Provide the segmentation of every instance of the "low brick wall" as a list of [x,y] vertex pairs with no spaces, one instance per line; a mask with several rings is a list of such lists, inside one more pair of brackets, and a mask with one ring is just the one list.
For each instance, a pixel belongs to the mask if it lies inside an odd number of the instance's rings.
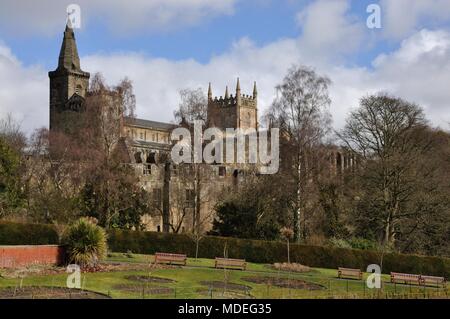
[[11,268],[36,264],[42,264],[55,265],[62,264],[64,260],[64,249],[62,246],[54,245],[25,245],[21,246],[0,246],[0,268]]

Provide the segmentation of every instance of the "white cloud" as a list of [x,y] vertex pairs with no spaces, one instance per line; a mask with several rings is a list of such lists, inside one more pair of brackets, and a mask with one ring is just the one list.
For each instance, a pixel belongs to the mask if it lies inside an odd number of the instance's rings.
[[[114,84],[127,75],[133,81],[137,100],[137,115],[143,118],[169,122],[179,102],[178,93],[180,89],[201,87],[206,91],[208,82],[212,82],[214,94],[219,96],[224,94],[226,84],[233,92],[237,76],[241,77],[241,86],[244,94],[251,94],[253,81],[258,81],[259,114],[263,114],[274,98],[274,86],[281,81],[287,69],[293,64],[311,65],[321,74],[328,75],[333,82],[330,92],[333,102],[331,108],[336,128],[341,127],[350,108],[357,107],[359,99],[365,94],[386,91],[422,105],[432,123],[447,128],[450,121],[448,109],[450,94],[448,87],[450,80],[450,32],[445,30],[422,30],[405,39],[396,50],[379,55],[373,62],[371,68],[350,66],[328,59],[330,52],[343,53],[340,49],[343,41],[341,34],[351,35],[358,30],[358,23],[348,21],[346,2],[342,2],[337,18],[340,32],[327,37],[319,44],[313,42],[316,25],[308,20],[321,15],[316,6],[310,6],[310,12],[303,12],[305,26],[301,37],[283,39],[258,47],[248,38],[239,39],[225,52],[213,57],[205,64],[192,59],[174,61],[162,58],[156,58],[133,52],[98,54],[82,57],[82,68],[90,72],[102,72],[109,83]],[[46,72],[42,68],[22,66],[6,46],[0,44],[0,115],[10,112],[23,120],[25,129],[30,132],[33,128],[48,124],[48,81]],[[319,5],[330,1],[320,0]]]
[[61,0],[37,0],[2,0],[0,4],[0,27],[11,33],[36,34],[54,34],[60,31],[66,20],[66,7],[73,2],[81,6],[82,28],[91,20],[100,19],[115,32],[124,33],[142,31],[169,30],[187,26],[194,25],[219,15],[227,15],[233,13],[236,0],[222,0],[218,1],[202,0],[135,0],[131,1],[117,0]]
[[415,32],[423,28],[425,21],[428,25],[428,27],[435,27],[431,24],[441,23],[450,21],[450,0],[381,0],[380,4],[382,8],[382,20],[384,35],[388,38],[398,40],[410,35]]
[[47,125],[48,121],[48,79],[45,70],[38,66],[24,67],[8,48],[0,42],[0,117],[3,117],[9,113],[11,113],[15,119],[21,123],[23,129],[29,132],[36,128]]
[[306,47],[314,55],[318,54],[322,56],[330,55],[335,56],[342,53],[350,53],[360,48],[366,28],[365,21],[359,21],[356,17],[349,15],[350,3],[348,0],[317,0],[306,7],[297,14],[297,22],[302,29],[303,33],[301,39],[302,45]]
[[258,80],[260,109],[264,110],[269,106],[274,96],[274,87],[282,78],[288,67],[294,63],[312,65],[322,74],[327,74],[333,82],[331,93],[333,100],[331,109],[337,128],[342,125],[349,109],[358,105],[359,98],[366,94],[381,91],[386,91],[422,105],[433,123],[445,127],[450,120],[450,114],[447,110],[450,103],[450,92],[447,87],[450,82],[450,33],[442,30],[433,31],[423,30],[404,41],[398,50],[386,55],[381,55],[373,61],[373,69],[338,66],[317,62],[301,54],[306,50],[294,39],[287,39],[278,41],[263,47],[256,47],[247,39],[243,39],[234,45],[230,51],[214,58],[208,64],[200,64],[192,60],[176,62],[133,55],[117,56],[90,56],[83,61],[93,70],[103,71],[108,79],[118,81],[124,74],[122,70],[130,70],[127,74],[134,81],[139,102],[138,112],[145,117],[169,120],[178,102],[177,90],[187,87],[202,87],[206,90],[208,81],[212,82],[216,95],[222,95],[226,84],[234,88],[235,78],[240,74],[245,93],[251,93],[251,84],[253,80]]
[[350,108],[357,106],[360,98],[364,95],[381,91],[386,91],[422,105],[433,123],[448,128],[447,124],[450,120],[450,113],[446,111],[450,102],[450,93],[447,86],[450,81],[450,33],[445,31],[433,31],[423,30],[404,41],[398,50],[386,55],[381,55],[373,61],[373,69],[354,67],[336,66],[326,63],[318,62],[304,55],[305,49],[296,39],[287,39],[278,41],[263,47],[257,47],[249,40],[245,38],[236,43],[228,52],[213,58],[206,64],[201,64],[193,60],[187,60],[175,62],[163,59],[156,59],[134,54],[104,56],[100,55],[87,57],[82,61],[90,71],[102,71],[107,79],[117,82],[126,74],[134,81],[138,100],[138,115],[143,117],[168,121],[172,118],[172,113],[178,103],[178,90],[188,87],[202,87],[206,92],[207,84],[211,80],[215,95],[223,95],[227,83],[233,91],[236,77],[240,76],[244,94],[251,94],[253,80],[258,80],[260,115],[269,106],[274,96],[274,86],[279,83],[290,65],[297,63],[312,65],[319,73],[328,75],[333,82],[330,92],[333,100],[331,108],[336,127],[341,127]]
[[[172,114],[179,102],[178,91],[185,88],[202,88],[206,91],[208,81],[212,83],[214,95],[224,95],[226,84],[232,93],[234,89],[239,76],[243,94],[252,94],[253,81],[257,80],[259,89],[259,102],[262,107],[269,105],[273,99],[274,87],[286,71],[286,67],[299,61],[299,51],[297,41],[293,39],[281,40],[261,48],[254,45],[249,39],[244,38],[234,44],[229,51],[213,58],[205,65],[193,60],[172,61],[164,59],[152,58],[135,53],[112,55],[92,55],[83,59],[83,67],[92,72],[102,72],[111,83],[117,82],[126,75],[133,81],[137,98],[137,111],[139,116],[159,120],[169,121],[173,118]],[[279,58],[282,51],[283,57]]]
[[428,116],[435,123],[440,124],[447,129],[450,122],[450,92],[449,88],[450,78],[450,32],[441,30],[431,31],[424,29],[403,41],[400,48],[396,51],[392,53],[379,56],[374,62],[378,81],[389,84],[389,89],[397,93],[410,100],[418,103],[424,107]]

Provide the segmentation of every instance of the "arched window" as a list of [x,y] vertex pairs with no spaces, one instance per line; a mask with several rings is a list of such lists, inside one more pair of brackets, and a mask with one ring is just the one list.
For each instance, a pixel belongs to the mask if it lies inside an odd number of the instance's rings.
[[152,164],[156,164],[156,154],[154,153],[149,153],[145,162],[144,167],[144,172],[143,170],[144,175],[149,175],[151,174]]
[[142,161],[141,152],[136,152],[134,156],[135,158],[136,163],[142,163]]
[[146,162],[150,164],[156,164],[156,153],[149,153],[148,158],[147,156],[147,160]]
[[82,89],[83,89],[81,85],[77,85],[75,91],[76,94],[81,95]]

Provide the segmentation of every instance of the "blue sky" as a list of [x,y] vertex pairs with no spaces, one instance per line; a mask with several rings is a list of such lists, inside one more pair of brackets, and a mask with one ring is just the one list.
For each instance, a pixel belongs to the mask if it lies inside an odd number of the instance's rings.
[[[2,0],[0,4],[0,116],[10,112],[20,120],[27,131],[48,125],[48,81],[46,73],[56,66],[64,25],[66,5],[77,2],[81,7],[82,27],[76,33],[82,68],[90,72],[102,72],[112,85],[127,75],[133,81],[136,91],[138,116],[155,120],[171,121],[173,112],[179,102],[178,91],[186,87],[206,89],[208,82],[212,82],[215,95],[222,95],[226,85],[233,87],[237,76],[241,76],[244,93],[250,93],[253,81],[259,84],[261,114],[269,106],[274,95],[274,87],[292,64],[304,64],[314,67],[319,73],[329,76],[333,82],[330,92],[333,100],[331,108],[336,129],[342,126],[349,109],[356,107],[361,96],[372,92],[387,91],[422,105],[433,124],[448,128],[448,84],[450,77],[450,0],[226,0],[218,1],[196,0],[136,0],[127,2],[116,0],[62,0],[20,1]],[[367,5],[380,4],[382,29],[369,30],[366,25]],[[432,79],[439,79],[439,84],[429,87]]]
[[[257,45],[264,45],[285,37],[292,38],[297,37],[303,30],[296,20],[296,14],[313,1],[271,0],[247,0],[239,2],[233,14],[219,16],[214,18],[207,18],[195,25],[166,30],[153,30],[144,26],[139,30],[121,34],[110,28],[111,21],[106,21],[97,13],[82,25],[81,29],[77,30],[78,47],[81,56],[104,52],[121,52],[125,51],[142,52],[149,56],[162,57],[174,60],[179,60],[193,58],[202,63],[206,63],[211,57],[228,49],[234,42],[243,37],[248,37]],[[42,64],[49,68],[55,65],[64,24],[61,23],[60,32],[54,31],[50,34],[20,34],[12,33],[5,29],[0,30],[0,37],[15,53],[18,58],[26,64]],[[384,41],[371,49],[354,56],[350,62],[370,66],[371,59],[381,51],[395,47],[395,41]],[[367,5],[375,2],[368,0],[353,0],[348,14],[363,21],[369,16],[366,12]],[[64,10],[61,15],[65,15]]]

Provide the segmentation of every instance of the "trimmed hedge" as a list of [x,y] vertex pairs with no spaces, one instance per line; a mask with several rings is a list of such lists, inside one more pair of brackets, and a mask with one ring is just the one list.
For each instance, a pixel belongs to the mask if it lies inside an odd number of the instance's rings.
[[[285,243],[281,242],[252,240],[207,236],[199,242],[199,257],[206,258],[213,258],[223,256],[226,245],[229,258],[241,258],[251,262],[262,263],[271,263],[287,261],[287,248]],[[111,250],[117,252],[124,252],[131,251],[137,253],[153,254],[157,252],[184,253],[191,257],[195,256],[195,241],[187,235],[181,234],[116,230],[110,230],[108,234],[108,245]],[[381,254],[375,251],[291,244],[290,249],[290,257],[292,262],[296,262],[313,267],[337,269],[339,267],[358,268],[364,270],[370,264],[380,264]],[[388,253],[383,256],[383,273],[400,272],[450,277],[450,258],[445,258]]]
[[50,225],[42,224],[26,224],[7,222],[0,222],[0,245],[48,245],[59,244],[59,237],[57,232],[54,226]]
[[[226,245],[229,258],[241,258],[251,262],[262,263],[271,263],[287,261],[287,250],[285,242],[265,241],[207,236],[200,241],[199,248],[199,257],[206,258],[213,258],[223,256]],[[121,252],[126,252],[130,250],[135,253],[152,254],[156,252],[184,253],[191,257],[195,256],[195,241],[187,235],[181,234],[116,230],[109,230],[108,235],[108,243],[110,251]],[[290,249],[291,261],[314,267],[329,268],[335,269],[339,267],[359,268],[363,270],[370,264],[380,264],[380,253],[375,251],[291,244]],[[383,256],[383,273],[400,272],[450,277],[450,259],[446,258],[388,253]],[[41,224],[25,224],[6,222],[0,222],[0,245],[34,245],[59,244],[58,234],[54,226]]]

